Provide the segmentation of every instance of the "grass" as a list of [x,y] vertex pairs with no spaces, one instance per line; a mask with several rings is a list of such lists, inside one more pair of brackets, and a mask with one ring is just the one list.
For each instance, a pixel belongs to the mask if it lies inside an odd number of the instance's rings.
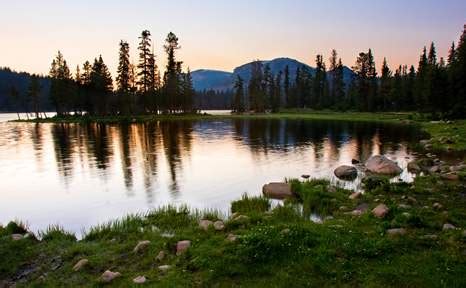
[[[259,197],[244,196],[233,203],[230,210],[249,217],[240,222],[232,218],[227,219],[217,211],[204,211],[168,206],[140,215],[132,215],[94,227],[79,241],[60,227],[54,226],[39,234],[41,241],[31,237],[14,242],[9,235],[14,232],[24,233],[20,225],[10,224],[0,230],[0,279],[16,282],[18,287],[55,287],[60,286],[91,287],[100,286],[98,278],[107,269],[120,272],[122,276],[112,282],[111,287],[133,287],[132,279],[139,275],[146,275],[148,287],[283,287],[287,286],[300,287],[375,287],[466,287],[466,281],[466,237],[463,230],[466,226],[466,209],[463,183],[446,182],[434,176],[417,177],[413,184],[398,183],[375,185],[355,201],[348,198],[350,191],[334,188],[325,180],[290,181],[298,197],[271,209],[269,200]],[[199,228],[198,221],[206,218],[212,220],[225,219],[225,231],[211,229],[205,231]],[[307,205],[312,212],[319,211],[333,217],[319,224],[309,221],[305,209],[299,208]],[[375,218],[369,211],[380,203],[385,203],[391,210],[384,219]],[[177,256],[175,252],[176,243],[181,240],[191,240],[191,246],[185,254]],[[363,202],[368,206],[368,211],[359,217],[347,214]],[[391,237],[385,232],[391,228],[405,228],[408,232],[405,236]],[[142,253],[134,253],[133,248],[142,240],[150,240],[149,248]],[[88,259],[90,263],[77,273],[72,270],[73,265],[82,258]],[[442,231],[444,223],[450,223],[462,229]],[[159,265],[172,265],[167,274],[157,270]],[[237,240],[233,242],[226,240],[229,234],[237,235]],[[156,257],[163,250],[167,256],[160,261]],[[441,203],[442,209],[433,208],[435,203]],[[437,235],[434,240],[424,235]]]

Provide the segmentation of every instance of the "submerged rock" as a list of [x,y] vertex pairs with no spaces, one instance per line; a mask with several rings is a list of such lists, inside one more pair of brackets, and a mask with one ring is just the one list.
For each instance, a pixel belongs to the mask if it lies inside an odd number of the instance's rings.
[[89,263],[89,260],[87,259],[83,259],[79,260],[73,267],[73,270],[77,272],[78,271],[82,269],[84,267]]
[[370,172],[378,174],[391,175],[397,175],[401,173],[402,169],[393,161],[389,159],[384,156],[379,155],[375,155],[368,159],[365,165]]
[[274,199],[279,199],[292,198],[294,195],[291,190],[291,185],[287,183],[270,183],[265,185],[264,184],[262,191],[264,196]]
[[101,275],[100,280],[100,281],[105,283],[109,283],[115,279],[121,276],[121,273],[117,272],[113,272],[109,270],[107,270]]
[[379,218],[383,218],[388,214],[389,210],[389,208],[384,204],[380,204],[372,210],[373,215]]
[[137,244],[133,250],[134,253],[139,253],[144,251],[149,247],[150,243],[150,241],[146,240],[145,241],[141,241]]
[[357,176],[357,170],[356,168],[352,166],[342,165],[334,170],[334,172],[335,176],[341,179],[348,180],[354,180]]
[[182,240],[184,241],[179,241],[176,246],[176,254],[179,255],[180,255],[187,251],[188,249],[191,245],[191,241],[189,240]]

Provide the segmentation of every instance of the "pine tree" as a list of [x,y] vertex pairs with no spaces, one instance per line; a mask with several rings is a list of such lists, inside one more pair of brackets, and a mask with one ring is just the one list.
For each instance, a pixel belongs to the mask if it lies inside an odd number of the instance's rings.
[[70,108],[70,93],[72,89],[73,81],[69,68],[65,59],[59,50],[56,57],[52,62],[51,67],[49,74],[51,81],[50,94],[51,102],[55,105],[58,117],[59,116],[67,115]]
[[286,65],[284,71],[284,86],[285,102],[285,106],[289,108],[292,107],[291,102],[291,94],[290,96],[291,91],[290,80],[289,67],[290,66]]
[[419,111],[423,111],[425,106],[427,102],[427,99],[425,99],[425,92],[424,94],[425,86],[425,82],[427,70],[428,69],[427,52],[426,47],[424,47],[423,52],[420,57],[420,58],[416,75],[415,94],[414,92],[416,104],[418,108]]
[[394,94],[392,90],[391,83],[392,85],[392,73],[389,67],[388,66],[386,58],[384,58],[383,64],[381,69],[380,88],[380,97],[377,102],[378,102],[377,105],[378,109],[387,110],[394,107],[391,107],[391,103],[393,99]]
[[18,90],[15,86],[11,86],[9,92],[10,99],[11,103],[13,103],[16,109],[15,109],[17,114],[18,120],[22,120],[21,119],[19,112],[20,108],[19,109],[20,103],[20,94]]
[[452,68],[452,80],[454,84],[452,84],[453,88],[453,94],[455,95],[452,116],[457,117],[464,117],[466,114],[466,25],[464,25],[464,29],[457,46],[455,53],[455,60]]
[[238,75],[234,86],[235,92],[233,104],[233,112],[238,113],[242,113],[245,111],[244,98],[244,82],[242,78]]
[[40,118],[40,95],[41,87],[38,76],[34,75],[30,76],[30,80],[27,92],[28,102],[30,102],[34,113],[35,113],[37,119]]
[[117,85],[117,90],[119,101],[119,111],[124,115],[129,115],[131,112],[131,97],[130,74],[130,54],[129,44],[122,40],[119,45],[120,45],[119,54],[119,62],[117,70],[117,75],[116,79]]
[[344,66],[343,66],[341,58],[340,58],[337,65],[335,70],[333,72],[334,78],[334,82],[332,83],[334,91],[334,96],[335,98],[333,99],[335,107],[338,109],[342,110],[347,107],[346,99],[345,98],[345,94],[346,90],[344,78]]
[[179,84],[180,80],[179,71],[181,67],[181,62],[176,61],[175,51],[179,49],[178,39],[174,33],[170,32],[167,36],[164,47],[165,51],[167,54],[167,61],[166,70],[164,76],[164,98],[163,107],[171,113],[175,112],[179,106],[179,101],[178,97],[179,91]]
[[183,99],[182,100],[182,111],[185,113],[193,112],[193,108],[195,92],[193,84],[193,82],[190,70],[188,67],[187,73],[183,73],[182,88],[181,94]]
[[113,90],[113,84],[111,76],[107,66],[104,62],[102,56],[100,56],[94,60],[90,77],[90,87],[92,96],[91,101],[92,113],[99,115],[104,115],[108,114],[110,106],[110,102]]
[[263,71],[261,62],[257,60],[251,64],[251,76],[248,87],[249,101],[250,109],[256,113],[260,113],[265,112],[265,92],[263,89],[264,76],[262,71]]
[[315,75],[313,79],[313,96],[311,100],[310,107],[316,109],[314,108],[320,109],[328,107],[328,103],[326,97],[327,93],[326,91],[327,87],[326,70],[325,64],[323,61],[323,55],[316,55],[316,66]]
[[279,72],[275,78],[273,88],[272,101],[271,106],[272,112],[277,112],[279,111],[281,106],[282,90],[281,86],[282,80],[282,71],[279,71]]

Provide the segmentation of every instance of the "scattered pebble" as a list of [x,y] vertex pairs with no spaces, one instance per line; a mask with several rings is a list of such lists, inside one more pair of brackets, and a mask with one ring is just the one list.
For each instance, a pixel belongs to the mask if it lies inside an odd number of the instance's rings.
[[133,279],[133,283],[138,284],[144,284],[146,281],[147,280],[145,276],[137,276],[137,277]]
[[447,223],[443,225],[443,229],[444,231],[447,230],[453,230],[457,228],[453,225],[449,223]]
[[387,234],[391,236],[400,235],[405,235],[407,231],[405,230],[407,229],[401,228],[394,228],[392,229],[388,229],[386,232]]
[[134,253],[140,253],[144,251],[149,247],[150,243],[150,241],[146,240],[142,241],[140,241],[135,247],[133,250]]
[[180,255],[187,251],[188,249],[191,245],[191,241],[189,240],[182,240],[184,241],[179,241],[176,246],[176,255]]
[[162,265],[157,268],[162,272],[167,272],[170,268],[171,270],[171,265]]
[[89,263],[89,260],[87,259],[83,259],[79,260],[73,267],[73,270],[77,272],[78,271],[80,270]]
[[384,204],[380,204],[372,210],[373,215],[379,218],[383,218],[388,214],[389,210],[389,208]]
[[115,279],[121,276],[121,273],[117,272],[113,272],[109,270],[107,270],[101,275],[100,280],[101,281],[105,283],[109,283]]

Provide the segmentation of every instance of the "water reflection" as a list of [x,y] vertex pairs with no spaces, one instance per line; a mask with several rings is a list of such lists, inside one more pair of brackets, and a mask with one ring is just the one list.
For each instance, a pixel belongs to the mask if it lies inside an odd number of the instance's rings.
[[[79,230],[84,226],[106,219],[117,217],[128,212],[140,212],[152,207],[168,203],[185,203],[198,208],[206,207],[227,210],[231,200],[239,198],[242,193],[259,194],[262,184],[272,181],[279,181],[287,177],[298,177],[302,174],[309,174],[315,177],[325,177],[347,188],[358,188],[360,178],[354,182],[339,181],[333,177],[333,171],[338,165],[351,163],[351,159],[365,160],[374,154],[386,154],[397,161],[404,169],[409,158],[414,158],[407,147],[407,143],[419,140],[419,133],[411,127],[355,122],[289,120],[224,120],[220,121],[169,121],[122,125],[87,124],[46,124],[0,123],[0,158],[2,162],[0,176],[4,181],[5,192],[0,193],[0,221],[6,221],[17,217],[36,222],[40,216],[45,224],[60,222],[66,227],[70,221],[75,225],[71,230]],[[82,211],[91,211],[87,219],[82,220]],[[405,170],[400,177],[408,181],[410,176]],[[14,210],[15,205],[23,205],[24,211]],[[30,179],[29,185],[20,179]]]

